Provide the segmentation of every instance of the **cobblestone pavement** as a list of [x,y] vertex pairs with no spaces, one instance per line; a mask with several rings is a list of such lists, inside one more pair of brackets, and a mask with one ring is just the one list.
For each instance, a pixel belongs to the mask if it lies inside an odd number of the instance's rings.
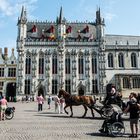
[[[9,106],[15,106],[16,109],[14,118],[11,120],[1,121],[0,124],[0,140],[100,140],[104,139],[105,140],[109,140],[113,138],[111,137],[104,136],[98,132],[98,130],[101,126],[103,122],[103,121],[100,116],[96,113],[96,117],[94,119],[91,117],[91,113],[89,109],[87,116],[85,117],[87,118],[81,118],[84,112],[82,106],[77,107],[79,106],[74,107],[74,117],[72,118],[65,114],[58,114],[54,113],[54,108],[53,104],[51,110],[47,109],[47,103],[44,104],[44,110],[41,112],[37,112],[37,104],[36,102],[26,103],[21,103],[19,102],[15,103],[9,103]],[[125,121],[126,133],[123,137],[116,137],[115,140],[123,140],[129,139],[128,136],[130,132],[129,123],[129,121]]]

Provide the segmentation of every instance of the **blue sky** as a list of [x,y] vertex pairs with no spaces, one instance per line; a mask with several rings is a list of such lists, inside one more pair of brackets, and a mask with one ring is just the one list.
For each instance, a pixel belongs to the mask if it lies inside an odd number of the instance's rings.
[[17,20],[20,15],[22,5],[26,6],[28,19],[30,21],[34,20],[44,21],[48,20],[49,21],[55,21],[57,16],[59,15],[60,8],[62,5],[63,9],[63,14],[68,21],[95,21],[95,13],[98,7],[100,6],[101,10],[101,15],[105,18],[105,22],[106,26],[105,31],[106,34],[132,35],[140,35],[140,15],[139,17],[140,10],[139,5],[140,7],[140,0],[0,0],[0,47],[2,48],[6,47],[11,48],[16,48],[17,26]]

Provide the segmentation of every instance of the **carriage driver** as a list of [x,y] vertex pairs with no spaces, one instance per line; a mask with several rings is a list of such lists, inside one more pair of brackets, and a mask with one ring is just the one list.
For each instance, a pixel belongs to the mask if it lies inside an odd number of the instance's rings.
[[110,93],[108,93],[106,98],[105,99],[104,103],[109,105],[110,104],[116,104],[117,100],[117,96],[115,87],[116,86],[112,85]]

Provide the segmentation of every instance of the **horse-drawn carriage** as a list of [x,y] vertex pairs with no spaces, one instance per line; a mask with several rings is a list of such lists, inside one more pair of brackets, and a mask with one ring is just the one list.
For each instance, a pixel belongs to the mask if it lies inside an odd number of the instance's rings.
[[[119,106],[119,105],[108,104],[107,102],[102,102],[100,106],[98,105],[97,104],[97,99],[92,97],[93,96],[85,96],[71,95],[62,89],[60,89],[59,92],[58,96],[59,98],[63,96],[63,97],[65,100],[66,107],[65,105],[64,109],[67,115],[69,113],[66,110],[67,107],[70,107],[71,113],[70,117],[74,116],[73,115],[72,105],[73,106],[83,105],[85,112],[83,116],[81,117],[85,117],[88,109],[89,107],[91,110],[92,115],[94,118],[94,114],[93,110],[94,110],[100,114],[101,116],[105,118],[104,124],[105,128],[105,131],[107,131],[106,135],[107,134],[111,135],[110,134],[114,136],[122,136],[124,134],[125,130],[123,123],[120,119],[117,121],[112,121],[112,117],[114,114],[114,109],[117,109],[119,115],[122,114],[122,110]],[[122,102],[123,104],[123,101]]]
[[65,90],[61,89],[59,91],[58,97],[60,98],[62,95],[65,100],[65,104],[66,104],[64,108],[66,114],[68,114],[68,112],[66,110],[67,107],[70,107],[71,113],[70,117],[74,116],[73,115],[73,111],[72,106],[77,106],[82,105],[84,107],[85,111],[84,115],[81,117],[85,117],[87,112],[88,108],[90,109],[93,117],[94,117],[94,113],[93,110],[94,110],[99,113],[102,117],[107,117],[112,115],[113,109],[112,111],[113,107],[112,104],[108,104],[106,101],[106,103],[104,102],[103,101],[101,106],[97,105],[97,99],[92,97],[93,96],[84,96],[72,95],[66,92]]

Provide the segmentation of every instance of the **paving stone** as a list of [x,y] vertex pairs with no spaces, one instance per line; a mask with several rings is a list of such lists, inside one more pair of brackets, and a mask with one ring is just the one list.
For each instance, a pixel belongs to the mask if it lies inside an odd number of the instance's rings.
[[[77,106],[73,107],[74,112],[74,116],[71,118],[69,115],[65,114],[58,114],[54,112],[54,105],[52,102],[52,107],[49,111],[47,104],[47,101],[43,106],[43,111],[38,113],[37,108],[37,102],[24,103],[18,102],[16,103],[9,103],[9,106],[15,106],[16,109],[14,118],[11,120],[0,121],[0,140],[102,140],[102,139],[106,140],[110,140],[113,138],[111,137],[107,137],[100,134],[98,130],[99,130],[103,122],[103,120],[98,113],[95,113],[96,118],[92,118],[92,116],[90,111],[89,109],[87,115],[85,118],[81,118],[84,112],[84,110],[82,106]],[[128,138],[128,134],[130,133],[129,121],[128,120],[124,121],[126,129],[126,133],[127,134],[122,137],[116,137],[115,140],[126,140]],[[129,116],[125,116],[126,119]]]

